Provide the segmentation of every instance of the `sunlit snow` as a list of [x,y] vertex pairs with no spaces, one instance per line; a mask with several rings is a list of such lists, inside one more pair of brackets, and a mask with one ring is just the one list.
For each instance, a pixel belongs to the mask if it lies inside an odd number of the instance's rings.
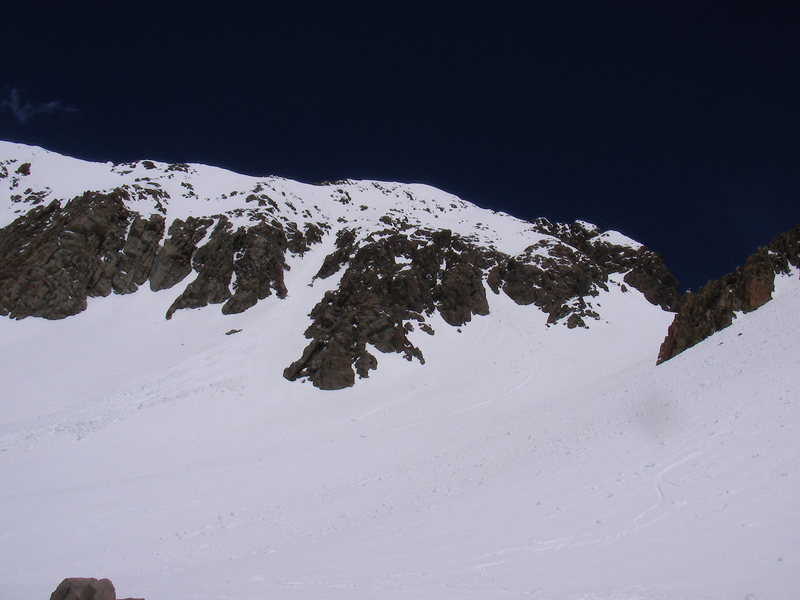
[[[223,316],[217,307],[178,311],[169,322],[163,316],[176,295],[174,290],[90,299],[88,311],[61,321],[0,319],[0,380],[3,384],[0,423],[0,599],[45,599],[66,576],[110,577],[121,595],[157,600],[366,599],[792,599],[800,589],[800,376],[800,282],[795,273],[777,281],[775,300],[661,366],[654,361],[672,315],[613,285],[595,300],[604,317],[587,328],[546,327],[546,314],[487,291],[491,313],[457,329],[432,316],[433,336],[416,329],[413,340],[424,351],[426,365],[379,353],[380,368],[353,388],[329,393],[281,377],[282,369],[302,353],[308,312],[336,278],[309,283],[333,245],[330,235],[303,258],[291,257],[286,301],[271,296],[243,314]],[[440,217],[454,231],[471,219],[490,224],[488,235],[509,252],[526,241],[523,222],[454,200],[457,209]],[[360,212],[323,199],[329,187],[306,186],[304,208],[318,203],[326,220]],[[372,211],[381,192],[367,182],[349,182],[351,196],[368,193]],[[445,193],[420,185],[413,195],[444,203]],[[225,177],[202,193],[224,204]],[[63,179],[65,198],[85,184]],[[270,180],[289,194],[297,183]]]

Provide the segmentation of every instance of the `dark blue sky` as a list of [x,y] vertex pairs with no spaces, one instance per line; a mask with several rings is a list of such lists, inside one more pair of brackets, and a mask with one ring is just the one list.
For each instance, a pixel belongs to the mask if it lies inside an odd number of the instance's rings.
[[800,6],[787,2],[534,2],[522,9],[498,1],[478,10],[444,3],[260,3],[257,8],[235,10],[218,2],[166,3],[9,3],[0,30],[3,67],[0,73],[0,137],[88,159],[121,161],[143,158],[213,164],[255,175],[275,174],[307,181],[346,178],[369,178],[433,184],[475,203],[526,218],[583,219],[621,231],[662,253],[684,287],[695,288],[739,265],[754,249],[800,221]]

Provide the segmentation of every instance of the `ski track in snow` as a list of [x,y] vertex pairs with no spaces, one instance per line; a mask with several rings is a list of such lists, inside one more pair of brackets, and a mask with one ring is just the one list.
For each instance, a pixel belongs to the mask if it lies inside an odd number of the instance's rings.
[[[656,493],[658,497],[657,502],[639,514],[634,519],[634,523],[638,523],[651,513],[661,508],[665,501],[665,495],[662,485],[667,484],[676,487],[680,487],[679,485],[668,480],[665,480],[665,476],[684,464],[702,455],[704,451],[696,451],[678,460],[671,463],[659,471],[655,476],[653,484]],[[670,510],[647,522],[643,523],[638,526],[647,526],[667,516],[672,511]]]

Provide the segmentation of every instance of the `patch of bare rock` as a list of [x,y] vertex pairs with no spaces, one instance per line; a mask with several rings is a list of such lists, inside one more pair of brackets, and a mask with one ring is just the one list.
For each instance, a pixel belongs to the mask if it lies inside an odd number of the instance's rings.
[[800,224],[778,237],[765,247],[761,247],[733,272],[705,284],[697,293],[687,292],[680,300],[676,316],[660,349],[658,363],[666,361],[710,336],[714,333],[729,326],[733,322],[736,312],[750,312],[760,307],[773,298],[775,276],[779,274],[789,274],[791,265],[800,269]]
[[[51,595],[50,600],[117,600],[116,593],[113,583],[107,578],[100,579],[92,578],[67,578],[62,581]],[[127,598],[119,600],[145,600],[141,598]]]

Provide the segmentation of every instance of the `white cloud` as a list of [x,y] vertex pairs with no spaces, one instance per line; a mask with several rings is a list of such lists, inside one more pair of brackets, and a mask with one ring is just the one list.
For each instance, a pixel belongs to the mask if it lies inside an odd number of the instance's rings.
[[59,100],[55,100],[39,103],[24,101],[22,97],[22,90],[16,88],[12,88],[8,98],[0,101],[0,111],[7,112],[19,122],[24,124],[33,118],[41,116],[51,116],[57,113],[76,113],[80,111],[76,108],[62,104]]

